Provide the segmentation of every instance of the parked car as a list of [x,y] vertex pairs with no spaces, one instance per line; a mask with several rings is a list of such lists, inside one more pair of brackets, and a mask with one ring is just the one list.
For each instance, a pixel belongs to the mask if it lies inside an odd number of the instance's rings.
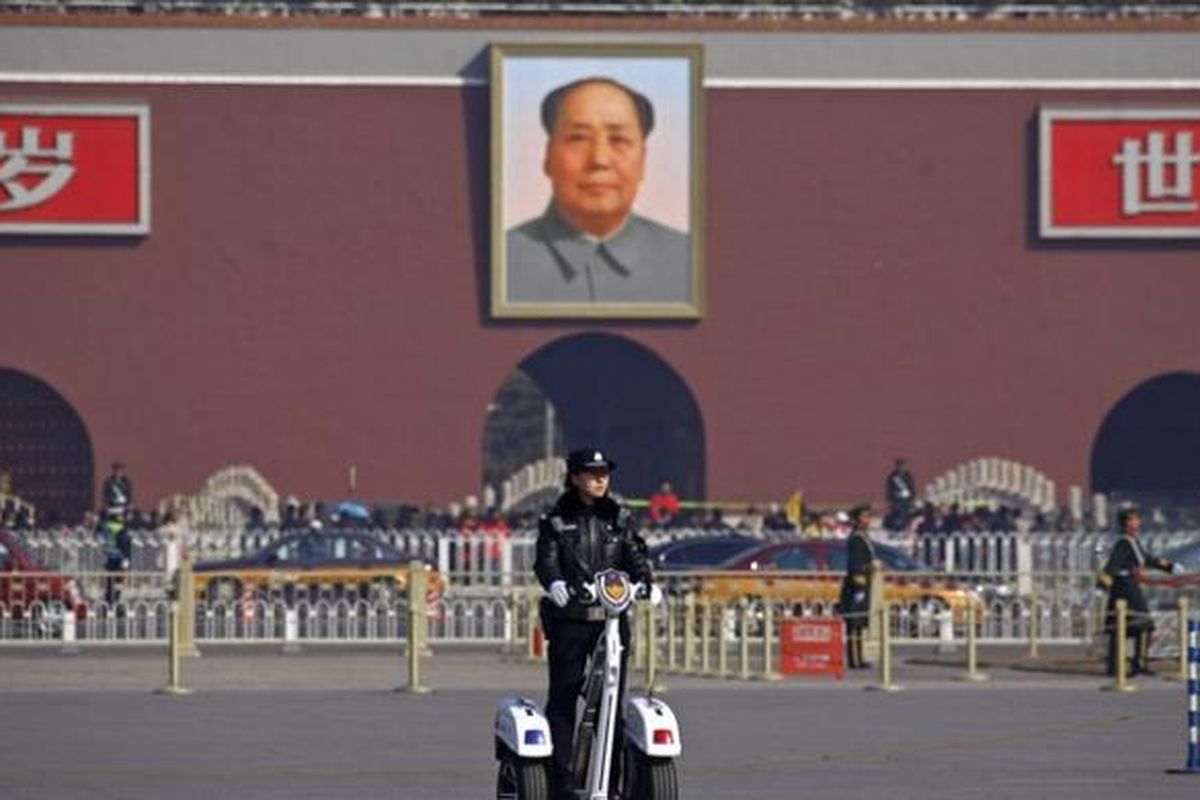
[[1188,574],[1192,573],[1200,573],[1200,541],[1195,541],[1171,549],[1158,555],[1173,563],[1180,564],[1186,572],[1177,578],[1187,578],[1193,580],[1200,578],[1200,574]]
[[[766,543],[737,555],[719,567],[716,574],[697,576],[695,588],[699,600],[729,602],[745,598],[804,603],[823,603],[832,608],[838,599],[847,559],[846,541],[842,539],[811,539],[794,541]],[[885,603],[931,613],[950,610],[956,621],[963,621],[972,592],[952,581],[940,579],[896,548],[889,545],[874,543],[876,555],[883,565]]]
[[1183,573],[1176,575],[1170,575],[1151,569],[1145,570],[1143,578],[1146,588],[1147,599],[1152,609],[1171,611],[1177,608],[1181,596],[1188,597],[1194,607],[1200,600],[1200,541],[1196,541],[1154,554],[1182,567]]
[[0,604],[15,618],[19,618],[29,606],[37,602],[47,607],[55,606],[74,609],[79,613],[83,610],[83,599],[77,583],[71,576],[46,570],[23,546],[17,536],[6,530],[0,530]]
[[669,541],[650,548],[647,554],[655,572],[692,570],[715,567],[727,561],[736,555],[762,543],[761,539],[752,538],[744,535],[733,534],[718,536],[707,536]]
[[[248,593],[262,599],[282,599],[289,603],[299,599],[360,599],[380,603],[391,603],[407,589],[410,556],[401,552],[374,535],[366,532],[331,532],[310,531],[284,536],[256,553],[241,558],[199,563],[194,568],[196,597],[216,602],[233,602]],[[426,597],[431,603],[439,599],[445,588],[445,580],[430,563],[426,563]]]

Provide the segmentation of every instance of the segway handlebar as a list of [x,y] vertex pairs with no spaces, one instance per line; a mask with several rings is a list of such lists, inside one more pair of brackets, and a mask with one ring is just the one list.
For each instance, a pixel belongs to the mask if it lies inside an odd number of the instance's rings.
[[[651,583],[631,581],[627,573],[617,570],[605,570],[596,574],[593,580],[566,585],[569,595],[585,605],[603,605],[615,611],[623,611],[636,600],[649,600],[652,596]],[[550,596],[547,590],[544,596]]]

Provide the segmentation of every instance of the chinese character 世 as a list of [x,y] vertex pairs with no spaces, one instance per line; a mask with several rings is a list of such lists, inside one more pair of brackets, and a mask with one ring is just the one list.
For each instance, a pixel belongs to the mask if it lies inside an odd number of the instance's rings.
[[[1200,207],[1194,196],[1193,165],[1200,162],[1200,156],[1192,152],[1192,132],[1176,132],[1174,136],[1174,152],[1168,154],[1165,149],[1165,133],[1151,132],[1146,135],[1144,152],[1141,140],[1132,138],[1123,140],[1121,151],[1113,157],[1113,164],[1121,167],[1122,195],[1122,213],[1126,216],[1135,216],[1146,212],[1188,213],[1197,211]],[[1174,176],[1173,182],[1168,180],[1168,173]],[[1146,179],[1143,194],[1143,173]]]

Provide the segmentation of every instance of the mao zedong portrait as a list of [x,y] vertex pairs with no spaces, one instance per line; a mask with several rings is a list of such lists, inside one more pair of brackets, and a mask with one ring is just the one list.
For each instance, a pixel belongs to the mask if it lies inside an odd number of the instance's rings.
[[654,106],[644,95],[613,79],[594,77],[571,82],[550,92],[541,103],[541,123],[548,137],[542,168],[550,184],[552,199],[543,214],[511,229],[506,233],[507,296],[511,302],[586,303],[679,303],[691,300],[691,256],[689,235],[635,213],[634,205],[646,171],[647,141],[655,126]]

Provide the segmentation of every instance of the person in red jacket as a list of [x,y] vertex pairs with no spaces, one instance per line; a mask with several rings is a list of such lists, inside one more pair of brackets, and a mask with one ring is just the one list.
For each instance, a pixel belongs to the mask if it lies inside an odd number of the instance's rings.
[[652,521],[655,526],[663,527],[669,524],[680,513],[680,502],[670,483],[664,481],[656,494],[651,497],[649,503],[649,509]]

